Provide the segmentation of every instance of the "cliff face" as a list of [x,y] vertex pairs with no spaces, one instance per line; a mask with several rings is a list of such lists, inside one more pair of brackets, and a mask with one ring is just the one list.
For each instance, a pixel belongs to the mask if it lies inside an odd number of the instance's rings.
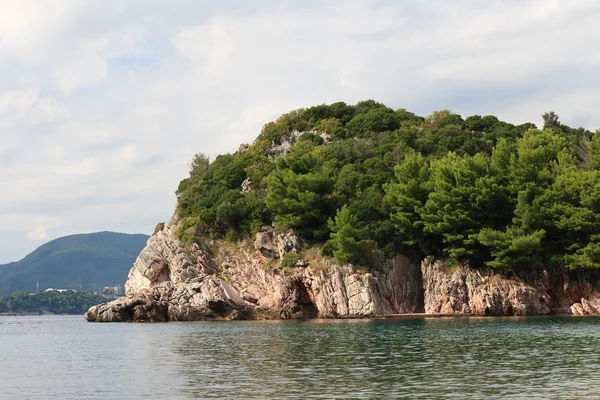
[[490,269],[476,270],[461,266],[448,269],[437,262],[433,264],[423,264],[422,268],[425,285],[425,312],[429,314],[445,314],[468,313],[488,315],[543,315],[551,313],[560,313],[578,315],[598,315],[600,310],[600,295],[590,283],[598,280],[597,276],[580,272],[576,273],[563,269],[522,272],[517,274],[501,275]]
[[176,236],[177,225],[171,225],[151,237],[130,271],[126,287],[126,296],[109,303],[92,307],[85,316],[88,321],[108,322],[129,321],[177,321],[213,319],[275,318],[358,317],[374,315],[423,312],[423,288],[419,264],[400,255],[386,262],[378,273],[362,273],[350,266],[324,264],[317,269],[302,266],[283,270],[268,267],[272,256],[278,258],[295,249],[300,241],[289,232],[277,235],[270,230],[259,236],[254,248],[240,244],[235,246],[220,242],[211,244],[211,254],[195,244],[185,246]]
[[290,232],[277,234],[269,228],[259,234],[253,246],[245,244],[232,245],[222,242],[212,242],[206,251],[196,244],[184,245],[176,236],[177,225],[170,225],[150,238],[131,269],[126,286],[126,296],[109,303],[92,307],[85,316],[88,321],[109,322],[132,321],[183,321],[211,319],[314,318],[360,317],[402,313],[512,315],[540,315],[557,312],[585,315],[599,314],[600,295],[590,283],[596,278],[581,273],[577,274],[566,271],[546,270],[509,276],[497,274],[490,270],[476,270],[463,266],[446,269],[440,263],[428,264],[412,261],[400,254],[381,265],[378,272],[364,273],[354,267],[322,262],[311,264],[303,260],[296,262],[296,267],[286,269],[272,268],[273,259],[281,258],[289,252],[296,252],[301,242]]

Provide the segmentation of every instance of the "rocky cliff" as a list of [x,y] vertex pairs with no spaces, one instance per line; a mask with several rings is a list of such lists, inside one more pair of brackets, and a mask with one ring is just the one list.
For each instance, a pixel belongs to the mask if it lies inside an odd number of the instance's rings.
[[291,232],[276,234],[270,227],[258,234],[254,246],[244,243],[233,245],[222,242],[207,243],[207,247],[203,249],[197,244],[186,245],[176,238],[177,224],[172,224],[152,236],[131,269],[126,286],[126,296],[111,302],[92,307],[85,316],[88,321],[109,322],[132,321],[180,321],[209,319],[359,317],[374,315],[423,312],[423,288],[419,262],[414,262],[401,255],[385,262],[379,272],[365,273],[352,266],[341,266],[324,261],[312,266],[300,259],[293,268],[281,269],[275,261],[290,252],[296,252],[300,242]]
[[443,314],[522,315],[541,315],[556,312],[580,315],[594,315],[600,312],[600,295],[591,284],[598,277],[561,270],[554,270],[506,275],[500,275],[491,270],[476,270],[463,266],[445,267],[439,262],[428,264],[399,255],[382,263],[376,272],[367,273],[353,266],[342,266],[321,259],[308,261],[299,257],[290,268],[281,268],[280,260],[287,254],[298,252],[301,242],[291,231],[278,233],[266,226],[252,244],[242,242],[235,245],[220,241],[212,241],[201,246],[195,243],[186,245],[176,237],[177,224],[171,224],[150,238],[131,269],[126,286],[126,296],[111,302],[91,307],[84,317],[89,321],[108,322],[133,321],[184,321],[209,319],[326,318],[359,317],[411,313]]
[[598,315],[600,311],[600,293],[594,289],[592,282],[598,282],[598,276],[590,273],[574,272],[563,269],[546,269],[501,275],[490,269],[482,269],[476,270],[463,266],[444,267],[440,261],[432,264],[423,263],[422,271],[425,288],[425,313],[430,314],[455,314],[459,313],[491,315],[513,315],[517,316],[534,315],[543,315],[552,313],[582,315]]

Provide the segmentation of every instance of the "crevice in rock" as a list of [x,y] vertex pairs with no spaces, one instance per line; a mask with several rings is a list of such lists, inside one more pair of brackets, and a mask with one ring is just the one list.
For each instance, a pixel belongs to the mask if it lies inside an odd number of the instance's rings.
[[421,288],[418,292],[415,301],[416,299],[415,313],[425,313],[425,294],[424,296],[425,290],[422,278],[421,281]]
[[415,255],[412,255],[407,257],[413,266],[412,268],[414,276],[411,277],[416,284],[417,290],[414,296],[414,304],[413,313],[425,313],[425,288],[426,280],[422,266],[424,261],[419,257]]
[[414,280],[419,283],[417,285],[420,289],[417,291],[415,299],[415,306],[414,313],[425,313],[425,280],[422,265],[422,261],[415,257],[411,257],[411,262],[416,264]]
[[208,306],[210,310],[217,314],[221,316],[225,316],[229,314],[233,309],[231,305],[226,302],[222,300],[218,300],[214,301],[210,300],[209,302],[208,300]]
[[312,291],[310,287],[305,284],[302,280],[296,280],[295,283],[297,291],[297,301],[302,313],[304,318],[317,318],[319,314],[319,311],[313,300]]
[[280,317],[283,319],[303,319],[318,318],[319,314],[318,308],[315,304],[312,294],[312,289],[304,282],[302,278],[298,277],[289,281],[287,291],[288,294],[280,300]]

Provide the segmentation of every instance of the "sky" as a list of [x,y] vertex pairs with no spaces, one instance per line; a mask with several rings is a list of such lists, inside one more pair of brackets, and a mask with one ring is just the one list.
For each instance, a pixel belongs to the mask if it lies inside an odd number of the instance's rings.
[[435,110],[449,109],[464,116],[492,114],[513,123],[533,122],[540,125],[542,113],[554,110],[565,124],[594,130],[600,128],[600,2],[593,0],[445,0],[385,1],[339,0],[253,1],[113,0],[0,0],[0,263],[16,261],[45,242],[68,234],[110,231],[151,234],[156,223],[169,220],[175,208],[177,184],[188,175],[188,166],[196,151],[212,156],[237,150],[240,143],[252,143],[264,124],[293,109],[340,101],[352,104],[369,98],[425,116]]

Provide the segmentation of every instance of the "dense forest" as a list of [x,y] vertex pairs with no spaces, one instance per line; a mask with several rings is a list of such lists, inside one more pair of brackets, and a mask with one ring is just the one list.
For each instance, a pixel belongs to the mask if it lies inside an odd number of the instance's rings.
[[0,314],[7,313],[38,313],[43,312],[57,314],[79,314],[83,315],[90,307],[97,304],[106,302],[108,298],[96,294],[70,291],[62,292],[55,291],[32,293],[24,291],[19,291],[6,296],[0,296]]
[[339,260],[374,268],[383,257],[390,257],[397,252],[420,258],[444,259],[456,263],[466,262],[475,267],[487,266],[503,270],[561,266],[577,269],[600,267],[600,132],[564,126],[554,112],[545,113],[541,130],[532,123],[513,125],[490,115],[462,117],[447,110],[437,111],[424,118],[403,109],[395,110],[371,100],[352,105],[337,103],[293,111],[264,126],[261,133],[251,146],[241,146],[239,152],[219,156],[212,162],[199,152],[191,164],[190,175],[179,184],[177,214],[182,220],[178,235],[186,242],[209,236],[234,240],[251,237],[264,225],[274,224],[276,229],[294,229],[309,246],[319,246],[324,254]]

